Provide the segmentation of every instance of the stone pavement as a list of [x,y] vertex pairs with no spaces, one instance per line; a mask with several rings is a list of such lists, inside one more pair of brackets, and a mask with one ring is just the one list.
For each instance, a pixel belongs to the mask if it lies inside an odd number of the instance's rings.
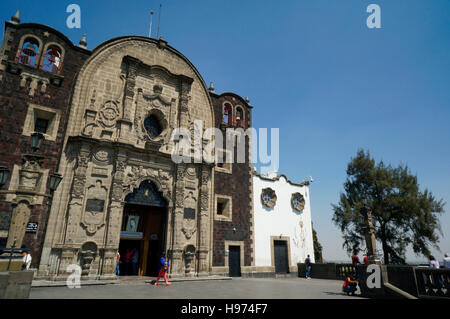
[[[111,284],[122,285],[132,285],[146,283],[150,283],[156,280],[156,277],[138,276],[124,276],[117,279],[119,280],[85,280],[81,281],[81,286],[102,285],[107,285]],[[170,279],[171,282],[194,281],[200,281],[223,280],[231,280],[231,277],[221,276],[209,276],[207,277],[188,277],[176,278]],[[32,287],[66,287],[66,282],[64,281],[34,280],[32,281]]]
[[317,279],[291,278],[235,278],[224,280],[180,281],[173,281],[172,285],[167,287],[163,284],[159,286],[154,286],[149,283],[147,278],[139,280],[119,280],[114,284],[92,285],[84,285],[80,288],[54,287],[32,287],[29,299],[348,299],[361,298],[348,296],[341,292],[342,281]]

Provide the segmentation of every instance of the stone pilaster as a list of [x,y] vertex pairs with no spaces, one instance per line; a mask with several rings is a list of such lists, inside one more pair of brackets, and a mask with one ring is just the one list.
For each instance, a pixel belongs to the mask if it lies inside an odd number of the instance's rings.
[[135,92],[135,88],[137,71],[139,64],[139,60],[127,56],[126,60],[127,68],[127,72],[125,86],[125,90],[123,102],[122,119],[118,120],[119,130],[119,141],[126,143],[128,140],[132,127],[132,115],[133,103]]
[[108,222],[108,227],[106,243],[106,247],[113,249],[118,249],[120,238],[120,228],[121,224],[124,205],[123,199],[124,193],[123,195],[124,174],[127,158],[127,154],[123,152],[119,152],[116,157],[115,166],[115,171],[112,183],[112,188],[111,199]]
[[172,252],[172,274],[177,275],[181,275],[183,270],[183,263],[182,259],[183,247],[182,228],[183,224],[184,202],[184,188],[185,186],[184,179],[186,168],[185,164],[181,164],[177,166],[177,180],[175,186],[175,198],[174,221],[174,227],[173,232],[174,240],[174,244]]
[[210,179],[211,175],[211,169],[207,166],[203,166],[201,173],[200,203],[199,226],[199,244],[200,246],[198,251],[199,265],[199,272],[204,273],[208,272],[208,260],[207,260],[209,248],[209,207],[209,187],[208,183]]
[[73,244],[77,242],[77,232],[80,226],[79,225],[82,213],[82,207],[85,194],[86,176],[87,169],[90,158],[90,148],[86,145],[81,145],[78,155],[77,160],[77,167],[74,174],[72,187],[71,198],[70,203],[69,201],[67,228],[65,239],[65,244]]

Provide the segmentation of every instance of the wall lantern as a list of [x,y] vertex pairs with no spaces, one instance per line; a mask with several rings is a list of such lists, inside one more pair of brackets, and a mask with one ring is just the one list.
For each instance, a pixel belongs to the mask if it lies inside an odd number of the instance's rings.
[[55,173],[50,175],[50,189],[52,192],[56,190],[60,183],[62,179],[62,175],[58,173]]
[[8,178],[9,174],[9,169],[6,167],[1,166],[0,169],[0,187],[4,185],[6,182]]
[[44,139],[44,135],[42,133],[36,132],[31,134],[32,141],[32,145],[31,145],[34,152],[40,148],[41,144]]

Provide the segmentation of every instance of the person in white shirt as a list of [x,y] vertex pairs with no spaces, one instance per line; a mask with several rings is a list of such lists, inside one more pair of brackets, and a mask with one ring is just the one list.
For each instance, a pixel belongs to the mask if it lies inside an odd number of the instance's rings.
[[449,269],[450,267],[450,256],[448,252],[447,254],[446,252],[445,257],[443,261],[444,268]]
[[30,254],[28,252],[24,251],[22,253],[23,259],[22,270],[29,270],[31,264],[32,258]]

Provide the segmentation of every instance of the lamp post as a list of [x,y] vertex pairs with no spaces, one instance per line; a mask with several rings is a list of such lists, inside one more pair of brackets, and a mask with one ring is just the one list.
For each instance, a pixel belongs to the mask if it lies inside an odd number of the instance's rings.
[[58,173],[54,173],[50,175],[50,183],[49,187],[52,195],[53,195],[53,193],[58,187],[62,179],[62,175]]
[[32,144],[31,146],[34,152],[38,150],[40,148],[41,144],[44,139],[44,135],[42,133],[38,132],[35,132],[31,134]]

